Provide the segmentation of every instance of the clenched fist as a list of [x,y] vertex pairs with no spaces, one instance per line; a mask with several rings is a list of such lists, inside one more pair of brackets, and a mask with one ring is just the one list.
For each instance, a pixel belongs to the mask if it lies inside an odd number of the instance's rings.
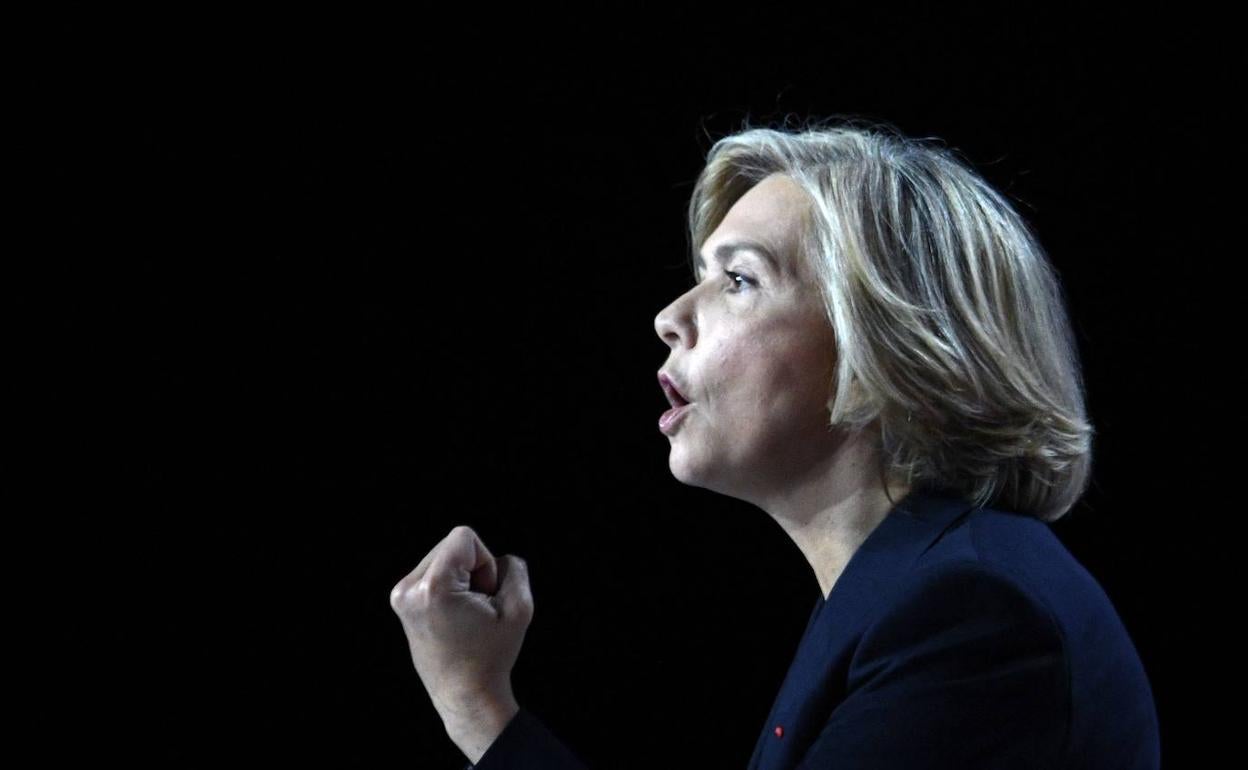
[[416,670],[451,737],[484,730],[496,735],[518,708],[513,697],[510,676],[535,610],[525,561],[510,554],[497,561],[470,526],[457,526],[423,558],[416,568],[393,587],[389,602],[402,623]]

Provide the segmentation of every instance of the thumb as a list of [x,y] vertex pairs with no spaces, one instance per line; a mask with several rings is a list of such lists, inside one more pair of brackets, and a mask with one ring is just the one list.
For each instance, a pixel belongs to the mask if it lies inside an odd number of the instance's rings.
[[533,617],[533,601],[527,564],[522,558],[508,554],[500,562],[500,587],[495,597],[498,603],[503,620],[520,619],[526,624]]

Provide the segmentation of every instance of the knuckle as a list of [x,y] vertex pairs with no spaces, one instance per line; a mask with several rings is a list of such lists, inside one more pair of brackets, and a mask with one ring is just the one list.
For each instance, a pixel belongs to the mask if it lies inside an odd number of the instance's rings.
[[392,608],[397,609],[410,610],[421,606],[422,598],[429,593],[429,583],[423,579],[412,584],[396,586],[391,592],[390,601]]
[[437,595],[443,592],[448,586],[447,577],[439,574],[427,575],[409,589],[409,595],[412,601],[418,601],[426,605]]

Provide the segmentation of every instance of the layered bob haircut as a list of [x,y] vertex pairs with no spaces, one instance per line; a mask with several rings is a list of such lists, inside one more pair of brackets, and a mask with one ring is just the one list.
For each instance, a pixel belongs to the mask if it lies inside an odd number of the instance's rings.
[[750,127],[715,141],[696,181],[688,209],[691,261],[739,197],[763,179],[778,172],[799,185],[811,201],[798,242],[813,271],[836,342],[836,371],[829,388],[829,429],[870,430],[881,461],[881,481],[951,489],[976,506],[990,505],[1054,522],[1072,508],[1090,484],[1093,428],[1088,419],[1080,363],[1060,281],[1036,235],[1008,201],[948,148],[905,136],[889,124],[850,117],[809,124],[802,129]]

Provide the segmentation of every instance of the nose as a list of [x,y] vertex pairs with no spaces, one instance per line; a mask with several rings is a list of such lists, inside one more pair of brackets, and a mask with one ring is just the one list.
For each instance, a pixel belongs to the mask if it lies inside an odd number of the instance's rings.
[[658,313],[654,322],[656,333],[668,346],[674,348],[677,342],[683,341],[686,347],[690,346],[693,342],[696,325],[693,320],[690,310],[691,303],[686,302],[689,292],[686,293],[672,302]]

